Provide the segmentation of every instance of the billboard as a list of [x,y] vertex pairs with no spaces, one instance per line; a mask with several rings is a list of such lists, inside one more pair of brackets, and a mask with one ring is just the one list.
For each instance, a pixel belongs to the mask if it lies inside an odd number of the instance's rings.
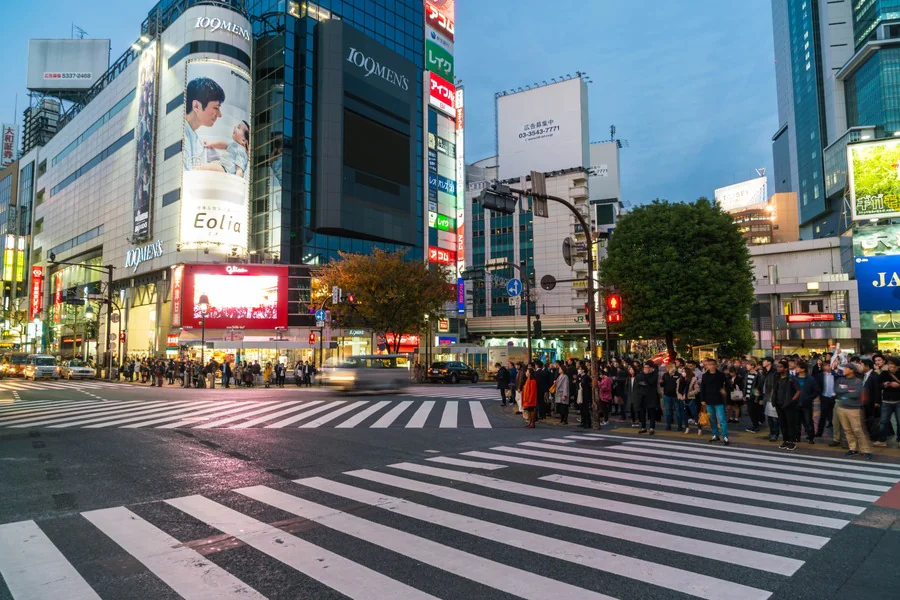
[[49,92],[65,90],[85,90],[93,86],[109,68],[110,43],[109,39],[30,39],[29,44],[26,86],[29,90]]
[[186,69],[185,102],[185,124],[183,144],[183,175],[181,201],[180,243],[184,246],[221,245],[246,249],[248,236],[248,192],[250,129],[250,78],[247,72],[228,63],[205,59],[188,62]]
[[436,73],[446,80],[450,81],[454,81],[454,59],[452,54],[440,45],[427,39],[426,42],[425,52],[426,64],[426,70],[431,71]]
[[900,310],[900,255],[856,257],[854,261],[859,294],[860,311],[891,311]]
[[716,189],[714,193],[716,202],[725,212],[731,212],[754,205],[757,205],[768,201],[767,185],[767,177],[760,177],[726,187]]
[[452,266],[455,267],[456,259],[456,252],[453,250],[449,250],[433,246],[429,246],[429,262]]
[[154,136],[155,126],[157,54],[158,44],[154,41],[145,48],[139,60],[137,89],[138,111],[135,132],[136,146],[135,187],[133,203],[133,243],[149,238],[150,233],[150,215],[152,207],[154,166]]
[[5,123],[0,126],[0,135],[2,135],[2,146],[0,150],[0,167],[4,167],[14,162],[16,155],[17,124]]
[[848,174],[850,194],[851,213],[853,221],[860,220],[895,217],[900,216],[900,140],[885,140],[848,145]]
[[184,328],[200,328],[204,317],[199,306],[200,295],[207,295],[209,302],[205,323],[207,329],[222,329],[232,326],[238,326],[250,329],[270,329],[287,326],[288,300],[288,268],[280,266],[230,265],[186,265],[184,269],[181,301],[181,323]]
[[861,226],[855,230],[852,238],[853,246],[853,257],[864,257],[895,254],[900,254],[900,225],[886,225],[879,224],[875,225]]
[[44,272],[42,266],[32,266],[29,320],[33,320],[40,317],[43,301]]
[[425,16],[427,26],[431,27],[438,31],[452,42],[455,35],[455,27],[454,23],[455,15],[455,4],[454,0],[426,0],[425,5]]
[[429,72],[429,91],[429,104],[451,117],[455,117],[455,85],[432,72]]
[[499,176],[500,180],[517,178],[534,170],[543,172],[589,166],[588,111],[586,86],[579,77],[519,93],[502,95],[497,98]]

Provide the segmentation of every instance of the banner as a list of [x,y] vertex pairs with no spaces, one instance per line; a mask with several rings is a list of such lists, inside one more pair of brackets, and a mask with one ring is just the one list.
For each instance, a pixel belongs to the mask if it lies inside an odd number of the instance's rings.
[[43,303],[43,283],[44,279],[43,274],[43,267],[39,266],[32,267],[31,284],[31,292],[29,318],[32,321],[40,316]]
[[156,74],[158,45],[154,40],[143,52],[140,59],[138,81],[136,91],[138,103],[137,123],[135,129],[136,148],[134,197],[133,204],[133,232],[132,243],[143,240],[150,236],[151,213],[153,200],[154,160],[155,156],[154,143],[156,100]]
[[184,265],[173,266],[172,285],[171,314],[171,327],[182,327],[183,282]]
[[183,145],[184,172],[182,186],[180,240],[182,246],[222,245],[242,250],[247,248],[248,232],[248,193],[250,133],[250,78],[248,73],[230,64],[212,60],[198,60],[187,63],[185,94],[185,131]]
[[0,128],[0,135],[2,135],[2,151],[0,151],[0,167],[5,167],[14,161],[16,157],[16,148],[17,124],[4,123]]

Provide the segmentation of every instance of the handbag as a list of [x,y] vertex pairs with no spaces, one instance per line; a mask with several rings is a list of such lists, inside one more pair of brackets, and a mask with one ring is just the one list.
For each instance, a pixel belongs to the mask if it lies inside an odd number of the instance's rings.
[[699,414],[698,422],[701,427],[710,425],[710,419],[709,415],[705,410]]
[[556,383],[554,382],[551,386],[549,390],[550,395],[551,394],[555,394],[556,390]]

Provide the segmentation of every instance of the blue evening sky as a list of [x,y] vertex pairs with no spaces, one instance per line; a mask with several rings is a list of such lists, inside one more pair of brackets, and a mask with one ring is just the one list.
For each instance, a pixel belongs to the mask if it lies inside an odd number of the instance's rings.
[[[682,201],[712,194],[714,188],[754,177],[754,168],[766,167],[771,175],[771,138],[777,127],[770,1],[764,0],[733,2],[711,0],[457,0],[456,74],[466,85],[467,162],[494,153],[494,93],[581,70],[589,74],[591,141],[608,140],[610,124],[617,125],[618,135],[631,143],[621,154],[623,199],[634,205],[659,197]],[[69,37],[74,22],[94,37],[110,37],[115,58],[138,36],[140,23],[154,3],[150,0],[119,2],[95,0],[1,0],[0,41],[3,59],[0,98],[0,120],[7,122],[27,105],[24,86],[28,39],[34,37]],[[18,111],[13,111],[18,91]]]

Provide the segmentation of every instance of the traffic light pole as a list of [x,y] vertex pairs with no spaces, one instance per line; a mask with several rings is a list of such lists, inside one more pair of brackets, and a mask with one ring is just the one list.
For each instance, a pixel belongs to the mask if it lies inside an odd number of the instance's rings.
[[488,266],[506,267],[510,267],[518,271],[520,277],[523,284],[523,291],[525,298],[525,303],[527,339],[527,350],[529,361],[533,360],[532,347],[532,332],[530,302],[530,278],[527,269],[527,261],[523,261],[520,266],[510,262],[499,262]]

